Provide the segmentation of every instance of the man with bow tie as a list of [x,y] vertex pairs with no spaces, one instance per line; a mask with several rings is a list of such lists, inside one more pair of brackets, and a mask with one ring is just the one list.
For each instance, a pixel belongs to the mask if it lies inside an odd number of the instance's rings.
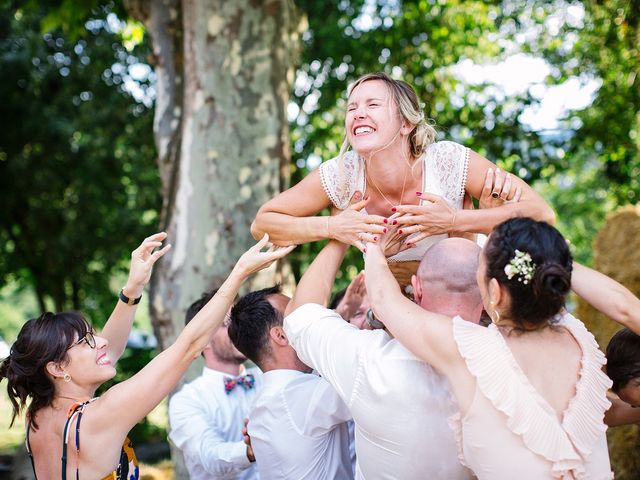
[[[230,480],[259,480],[255,466],[253,452],[243,441],[242,429],[251,403],[261,382],[261,372],[258,368],[245,369],[243,363],[247,360],[233,345],[228,337],[228,316],[224,323],[214,334],[202,353],[205,363],[202,375],[186,385],[172,397],[169,403],[170,440],[182,451],[191,480],[219,479]],[[215,293],[215,289],[192,304],[186,312],[187,324]]]

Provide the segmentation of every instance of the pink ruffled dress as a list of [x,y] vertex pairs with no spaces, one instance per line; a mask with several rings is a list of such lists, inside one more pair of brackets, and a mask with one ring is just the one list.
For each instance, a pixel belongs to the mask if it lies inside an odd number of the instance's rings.
[[533,387],[517,363],[502,335],[494,325],[484,328],[456,317],[453,322],[454,338],[470,372],[476,380],[476,391],[468,412],[462,418],[459,413],[450,420],[457,437],[461,461],[475,472],[478,478],[494,480],[589,479],[601,480],[613,478],[608,453],[603,416],[611,404],[605,396],[612,383],[601,369],[606,361],[593,336],[580,321],[567,312],[559,316],[559,324],[567,328],[577,341],[582,351],[581,369],[575,395],[564,412],[561,419],[546,401]]

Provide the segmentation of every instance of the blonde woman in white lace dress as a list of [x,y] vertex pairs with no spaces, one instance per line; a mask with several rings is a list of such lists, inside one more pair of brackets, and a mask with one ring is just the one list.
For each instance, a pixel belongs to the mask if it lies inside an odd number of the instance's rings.
[[[410,85],[402,81],[392,79],[382,72],[360,77],[350,89],[345,122],[346,137],[339,156],[324,163],[299,183],[261,206],[252,227],[252,233],[257,239],[267,232],[275,244],[283,245],[298,244],[330,238],[364,249],[364,243],[374,240],[396,221],[407,232],[413,233],[397,254],[390,257],[390,262],[411,262],[409,273],[414,272],[427,247],[450,234],[471,233],[489,233],[496,224],[515,216],[525,216],[553,223],[554,213],[541,197],[522,180],[512,175],[493,175],[494,164],[462,145],[448,141],[435,142],[435,129],[426,122],[416,93]],[[516,195],[520,200],[516,202],[507,202],[496,208],[463,211],[463,200],[467,197],[481,198],[486,177],[488,193],[500,200],[510,200]],[[341,211],[330,217],[315,216],[319,212],[330,205]]]

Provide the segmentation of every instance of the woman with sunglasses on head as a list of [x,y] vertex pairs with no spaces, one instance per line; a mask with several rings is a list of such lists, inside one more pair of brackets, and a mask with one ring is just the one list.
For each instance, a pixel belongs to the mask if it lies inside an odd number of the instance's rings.
[[[252,226],[252,234],[257,238],[267,232],[278,245],[298,244],[324,239],[335,239],[363,250],[365,242],[374,242],[389,227],[395,225],[405,232],[415,234],[407,239],[405,247],[412,247],[389,257],[396,278],[406,285],[427,248],[442,238],[467,232],[488,234],[496,224],[515,216],[526,216],[553,223],[555,214],[539,195],[518,177],[495,170],[495,165],[477,153],[459,144],[448,141],[435,142],[436,131],[426,118],[415,91],[408,83],[391,78],[382,72],[361,76],[351,87],[348,95],[345,121],[346,135],[339,156],[324,163],[296,185],[264,204],[260,209]],[[471,197],[479,198],[487,184],[492,187],[490,194],[507,202],[497,208],[475,210],[463,208],[463,202]],[[341,212],[331,217],[315,216],[326,207],[334,207]]]
[[136,480],[139,476],[135,454],[127,437],[129,430],[149,413],[176,385],[192,361],[198,357],[213,333],[222,322],[243,281],[250,275],[264,268],[285,255],[293,248],[274,248],[261,252],[268,240],[267,236],[241,256],[231,273],[216,294],[183,330],[172,345],[158,355],[133,377],[112,387],[99,397],[94,399],[96,389],[116,374],[114,364],[123,352],[141,294],[150,277],[153,264],[166,253],[170,245],[158,250],[167,234],[160,233],[147,238],[133,253],[128,281],[120,294],[120,299],[101,334],[95,333],[82,315],[74,312],[46,313],[24,325],[11,349],[10,355],[0,365],[0,379],[7,378],[9,397],[13,405],[13,420],[26,407],[27,432],[26,443],[31,456],[34,473],[39,480],[75,478],[92,479],[100,478]]

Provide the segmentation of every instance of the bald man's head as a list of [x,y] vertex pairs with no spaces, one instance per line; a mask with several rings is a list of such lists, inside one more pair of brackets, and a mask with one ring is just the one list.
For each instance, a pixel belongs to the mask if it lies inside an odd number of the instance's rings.
[[412,279],[414,293],[417,303],[427,310],[452,316],[459,315],[465,319],[478,323],[482,309],[482,301],[476,280],[476,274],[478,267],[480,248],[476,243],[462,238],[448,238],[437,243],[427,251],[421,262],[416,275]]

